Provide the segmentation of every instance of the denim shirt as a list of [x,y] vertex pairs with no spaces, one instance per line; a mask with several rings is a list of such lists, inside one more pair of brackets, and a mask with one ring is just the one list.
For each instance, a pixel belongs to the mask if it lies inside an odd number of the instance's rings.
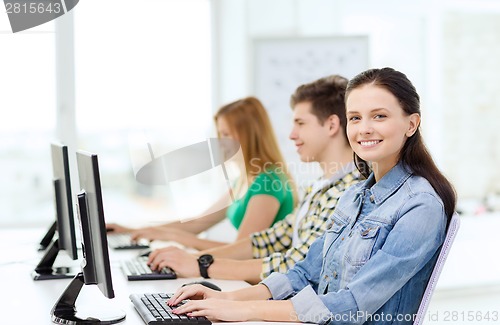
[[274,299],[291,299],[299,320],[303,322],[342,324],[412,324],[445,236],[447,219],[442,201],[426,179],[414,175],[399,163],[376,183],[373,174],[366,180],[350,187],[340,199],[332,216],[331,225],[327,232],[312,244],[304,260],[298,263],[285,274],[275,273],[261,282],[268,287]]

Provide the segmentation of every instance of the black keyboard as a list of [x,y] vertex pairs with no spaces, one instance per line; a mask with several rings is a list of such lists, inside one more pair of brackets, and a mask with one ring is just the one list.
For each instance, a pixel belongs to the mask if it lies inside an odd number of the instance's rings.
[[177,277],[175,272],[170,268],[166,267],[159,271],[155,271],[151,270],[147,264],[148,257],[138,257],[128,260],[122,261],[121,266],[129,281],[146,280],[174,279]]
[[124,250],[127,249],[142,249],[149,248],[149,245],[144,241],[132,242],[129,234],[123,233],[109,233],[107,234],[108,246],[114,249]]
[[179,324],[204,325],[208,325],[212,324],[206,317],[192,317],[185,315],[177,315],[172,313],[172,307],[168,306],[166,302],[173,294],[157,293],[155,294],[146,294],[142,295],[138,294],[133,294],[129,297],[138,312],[146,324],[169,324],[174,325]]

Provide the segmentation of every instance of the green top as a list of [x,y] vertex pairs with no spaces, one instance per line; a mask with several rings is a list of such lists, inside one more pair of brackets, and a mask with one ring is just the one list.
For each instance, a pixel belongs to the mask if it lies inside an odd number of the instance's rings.
[[231,206],[228,207],[226,215],[236,229],[240,229],[239,228],[246,212],[248,203],[253,196],[258,195],[269,195],[276,198],[280,204],[280,206],[272,224],[283,219],[293,211],[294,205],[293,192],[286,174],[282,173],[278,173],[275,169],[268,169],[258,175],[248,189],[245,195],[233,202]]

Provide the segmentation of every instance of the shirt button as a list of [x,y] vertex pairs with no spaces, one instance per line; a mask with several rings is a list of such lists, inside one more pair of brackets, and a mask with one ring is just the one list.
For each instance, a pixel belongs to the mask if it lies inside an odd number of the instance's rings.
[[333,276],[336,280],[338,277],[338,273],[335,271],[334,270]]
[[374,195],[371,195],[369,198],[371,203],[374,203]]

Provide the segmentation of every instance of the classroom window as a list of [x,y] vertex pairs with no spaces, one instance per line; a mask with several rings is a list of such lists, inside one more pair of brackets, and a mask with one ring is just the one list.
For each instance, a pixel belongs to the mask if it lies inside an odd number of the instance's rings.
[[[75,108],[77,148],[98,153],[100,157],[101,179],[108,197],[142,194],[146,197],[152,194],[150,189],[139,186],[134,178],[130,144],[139,138],[158,142],[167,150],[205,139],[213,133],[211,86],[211,29],[209,0],[173,1],[153,0],[136,1],[128,0],[89,0],[79,2],[74,11],[75,80],[76,96]],[[56,136],[56,113],[55,34],[54,21],[21,33],[12,34],[6,14],[0,21],[0,40],[2,47],[0,54],[0,89],[5,90],[0,97],[0,106],[5,113],[0,120],[0,162],[2,181],[0,188],[0,225],[48,225],[54,216],[50,143]]]

